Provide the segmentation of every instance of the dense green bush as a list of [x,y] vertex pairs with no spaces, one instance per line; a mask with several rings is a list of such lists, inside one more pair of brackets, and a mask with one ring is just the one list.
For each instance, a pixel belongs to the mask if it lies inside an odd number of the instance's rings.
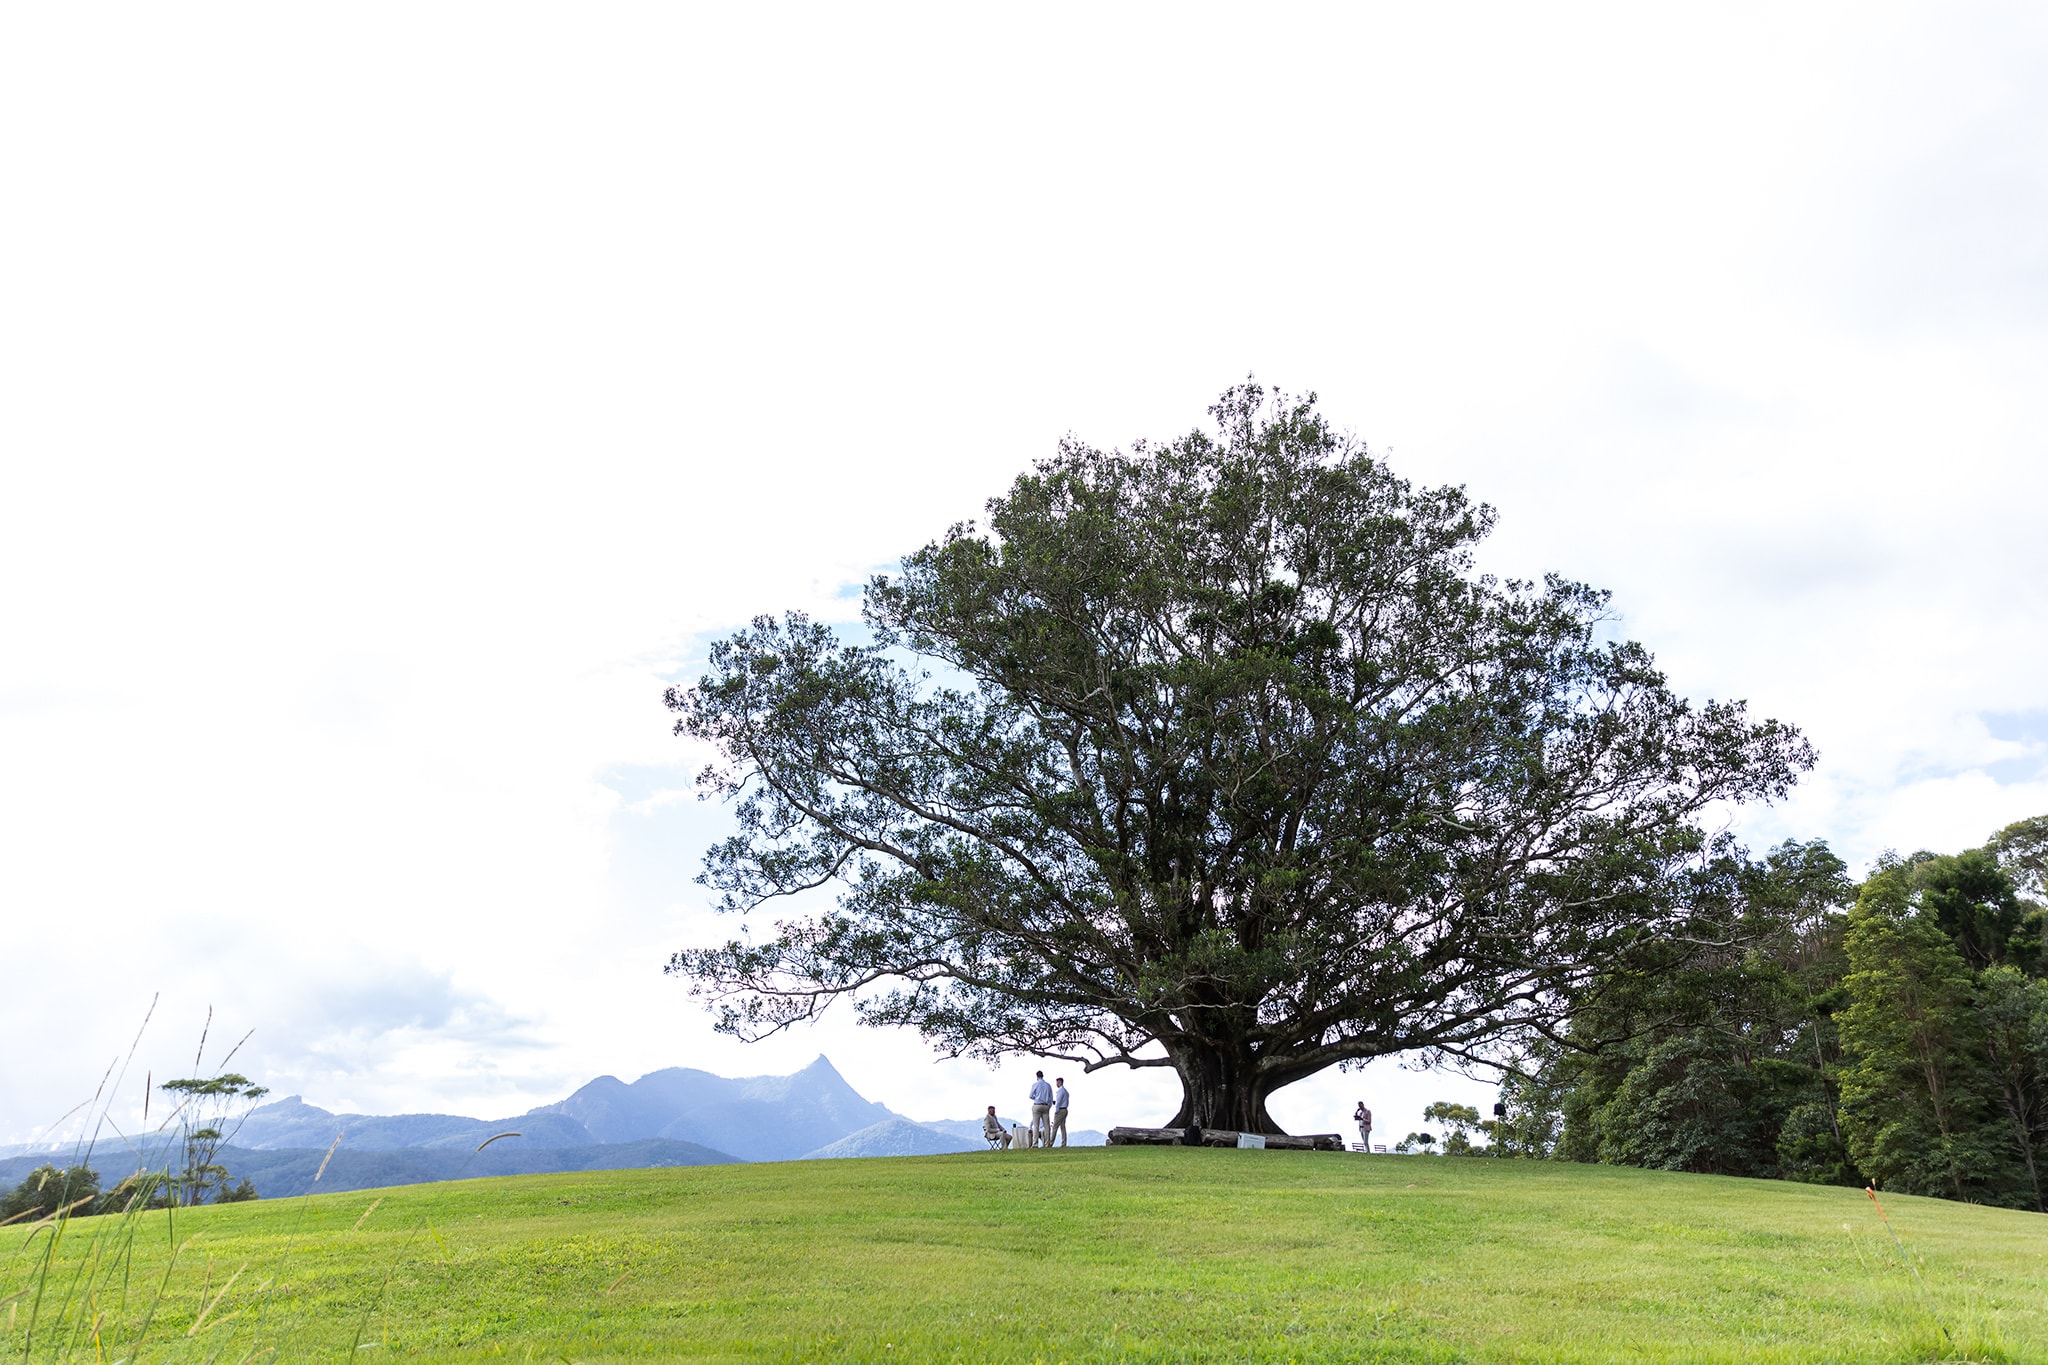
[[1531,1053],[1523,1072],[1505,1091],[1511,1115],[1486,1129],[1524,1154],[1663,1169],[1880,1186],[1906,1192],[2048,1212],[2048,1144],[2048,911],[2022,893],[2039,892],[2048,816],[2008,826],[1984,848],[1949,856],[1885,857],[1859,887],[1823,844],[1785,844],[1759,864],[1732,854],[1702,876],[1727,897],[1728,940],[1718,953],[1662,980],[1615,974],[1581,1011],[1566,1036]]

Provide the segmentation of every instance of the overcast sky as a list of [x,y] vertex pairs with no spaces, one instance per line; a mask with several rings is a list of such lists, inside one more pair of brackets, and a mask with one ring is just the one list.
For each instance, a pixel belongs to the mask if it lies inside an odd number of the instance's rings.
[[[919,1039],[832,1022],[753,1049],[715,1038],[663,960],[724,932],[692,877],[727,816],[689,794],[696,756],[670,736],[663,685],[694,677],[707,641],[765,610],[850,616],[853,586],[980,506],[1069,430],[1105,447],[1181,433],[1242,376],[1305,391],[1415,480],[1462,483],[1502,512],[1488,567],[1597,582],[1689,697],[1738,697],[1809,732],[1822,764],[1788,805],[1738,817],[1746,841],[1824,837],[1860,870],[1882,849],[1959,848],[2048,807],[2048,371],[2048,11],[2036,5],[1035,7],[415,5],[11,8],[0,21],[0,1028],[0,1142],[34,1137],[91,1091],[162,993],[136,1070],[183,1072],[211,1005],[216,1039],[255,1032],[235,1067],[325,1108],[515,1114],[592,1078],[686,1064],[738,1075],[789,1071],[822,1051],[868,1096],[927,1119],[1019,1103],[1031,1064],[936,1063]],[[1479,1092],[1386,1063],[1284,1092],[1274,1113],[1293,1129],[1331,1129],[1363,1093],[1398,1137],[1428,1099]],[[1158,1072],[1077,1082],[1077,1127],[1164,1120],[1178,1090]]]

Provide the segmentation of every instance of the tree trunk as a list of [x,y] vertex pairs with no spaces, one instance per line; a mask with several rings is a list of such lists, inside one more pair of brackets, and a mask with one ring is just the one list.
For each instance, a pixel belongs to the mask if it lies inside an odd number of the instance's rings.
[[1228,1051],[1183,1041],[1168,1044],[1168,1051],[1185,1091],[1180,1109],[1167,1126],[1181,1128],[1192,1126],[1276,1135],[1284,1133],[1267,1113],[1265,1102],[1274,1087],[1264,1078],[1249,1051]]

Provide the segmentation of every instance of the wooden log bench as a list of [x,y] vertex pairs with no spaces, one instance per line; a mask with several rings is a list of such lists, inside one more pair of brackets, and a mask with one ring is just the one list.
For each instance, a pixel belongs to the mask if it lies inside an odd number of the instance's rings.
[[[1168,1128],[1112,1127],[1107,1136],[1108,1145],[1195,1145],[1232,1148],[1239,1146],[1240,1133],[1236,1130]],[[1345,1150],[1342,1138],[1336,1134],[1285,1135],[1264,1135],[1264,1146],[1268,1148],[1341,1152]],[[1199,1135],[1199,1143],[1189,1143],[1190,1133]]]

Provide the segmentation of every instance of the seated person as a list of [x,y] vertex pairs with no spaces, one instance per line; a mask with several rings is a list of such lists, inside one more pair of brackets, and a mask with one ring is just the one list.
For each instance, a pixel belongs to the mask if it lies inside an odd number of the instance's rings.
[[992,1145],[1001,1148],[1008,1148],[1011,1144],[1011,1135],[995,1112],[995,1106],[989,1105],[984,1120],[984,1135]]

